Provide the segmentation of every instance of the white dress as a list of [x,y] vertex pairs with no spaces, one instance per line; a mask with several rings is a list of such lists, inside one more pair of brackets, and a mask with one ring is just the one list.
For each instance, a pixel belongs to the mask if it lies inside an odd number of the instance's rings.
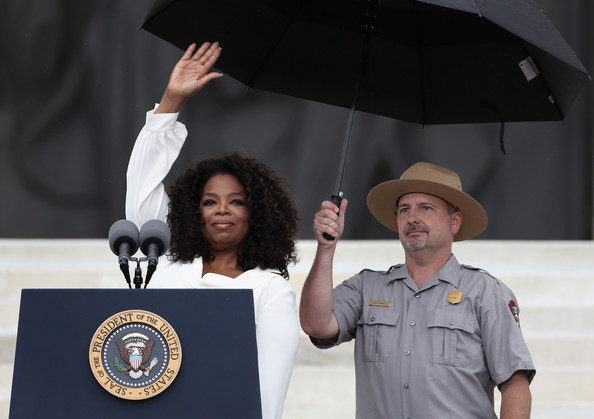
[[[299,328],[296,314],[294,289],[283,277],[269,270],[251,269],[235,278],[209,273],[202,275],[202,258],[197,258],[191,263],[171,262],[163,255],[150,282],[149,288],[237,288],[253,290],[262,410],[263,419],[280,419],[299,342]],[[162,182],[179,154],[187,134],[185,126],[177,120],[178,114],[156,114],[149,110],[146,122],[137,139],[129,163],[127,175],[126,218],[132,221],[140,228],[144,222],[156,218],[165,221],[169,200]]]

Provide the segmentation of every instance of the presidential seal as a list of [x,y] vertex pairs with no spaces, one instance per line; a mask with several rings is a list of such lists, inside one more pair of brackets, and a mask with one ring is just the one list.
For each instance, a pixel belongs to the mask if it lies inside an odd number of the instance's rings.
[[173,381],[177,375],[181,364],[182,352],[179,338],[171,325],[158,315],[144,310],[127,310],[113,315],[101,324],[93,336],[89,351],[89,360],[91,369],[96,379],[103,388],[115,396],[130,400],[140,400],[150,398],[164,391]]

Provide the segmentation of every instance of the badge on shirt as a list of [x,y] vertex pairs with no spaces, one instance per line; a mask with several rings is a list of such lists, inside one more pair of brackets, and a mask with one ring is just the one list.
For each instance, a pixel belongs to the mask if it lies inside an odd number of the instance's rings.
[[463,293],[459,291],[451,291],[449,294],[448,298],[448,302],[451,304],[458,304],[461,300],[462,299]]
[[520,327],[519,309],[515,301],[514,300],[510,300],[508,303],[508,306],[516,322],[518,327]]
[[391,307],[391,302],[386,301],[370,300],[369,303],[370,306]]

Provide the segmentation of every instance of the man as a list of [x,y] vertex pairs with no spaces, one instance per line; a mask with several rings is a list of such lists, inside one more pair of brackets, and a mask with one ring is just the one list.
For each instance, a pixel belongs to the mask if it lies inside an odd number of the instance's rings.
[[388,419],[495,418],[493,395],[495,385],[501,392],[501,419],[529,418],[531,406],[530,382],[536,372],[520,328],[518,307],[513,292],[498,280],[482,270],[459,264],[452,252],[452,242],[474,238],[487,228],[487,216],[481,205],[463,191],[458,175],[450,170],[427,163],[417,163],[404,172],[400,179],[382,183],[368,192],[367,203],[370,211],[382,224],[398,233],[405,252],[405,264],[394,265],[386,272],[364,270],[332,289],[332,263],[338,240],[325,240],[324,232],[338,239],[342,233],[347,202],[343,200],[339,208],[326,200],[314,219],[314,231],[318,244],[314,263],[304,285],[300,306],[301,326],[317,347],[326,348],[355,339],[356,400],[358,419]]

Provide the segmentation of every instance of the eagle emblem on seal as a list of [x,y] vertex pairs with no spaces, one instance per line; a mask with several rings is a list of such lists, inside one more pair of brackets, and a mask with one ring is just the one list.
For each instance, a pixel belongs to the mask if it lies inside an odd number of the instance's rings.
[[153,367],[159,362],[155,356],[148,365],[152,350],[155,341],[141,333],[131,333],[116,341],[119,348],[120,355],[124,364],[122,364],[116,356],[115,364],[119,371],[126,373],[133,379],[138,379],[143,375],[148,376]]

